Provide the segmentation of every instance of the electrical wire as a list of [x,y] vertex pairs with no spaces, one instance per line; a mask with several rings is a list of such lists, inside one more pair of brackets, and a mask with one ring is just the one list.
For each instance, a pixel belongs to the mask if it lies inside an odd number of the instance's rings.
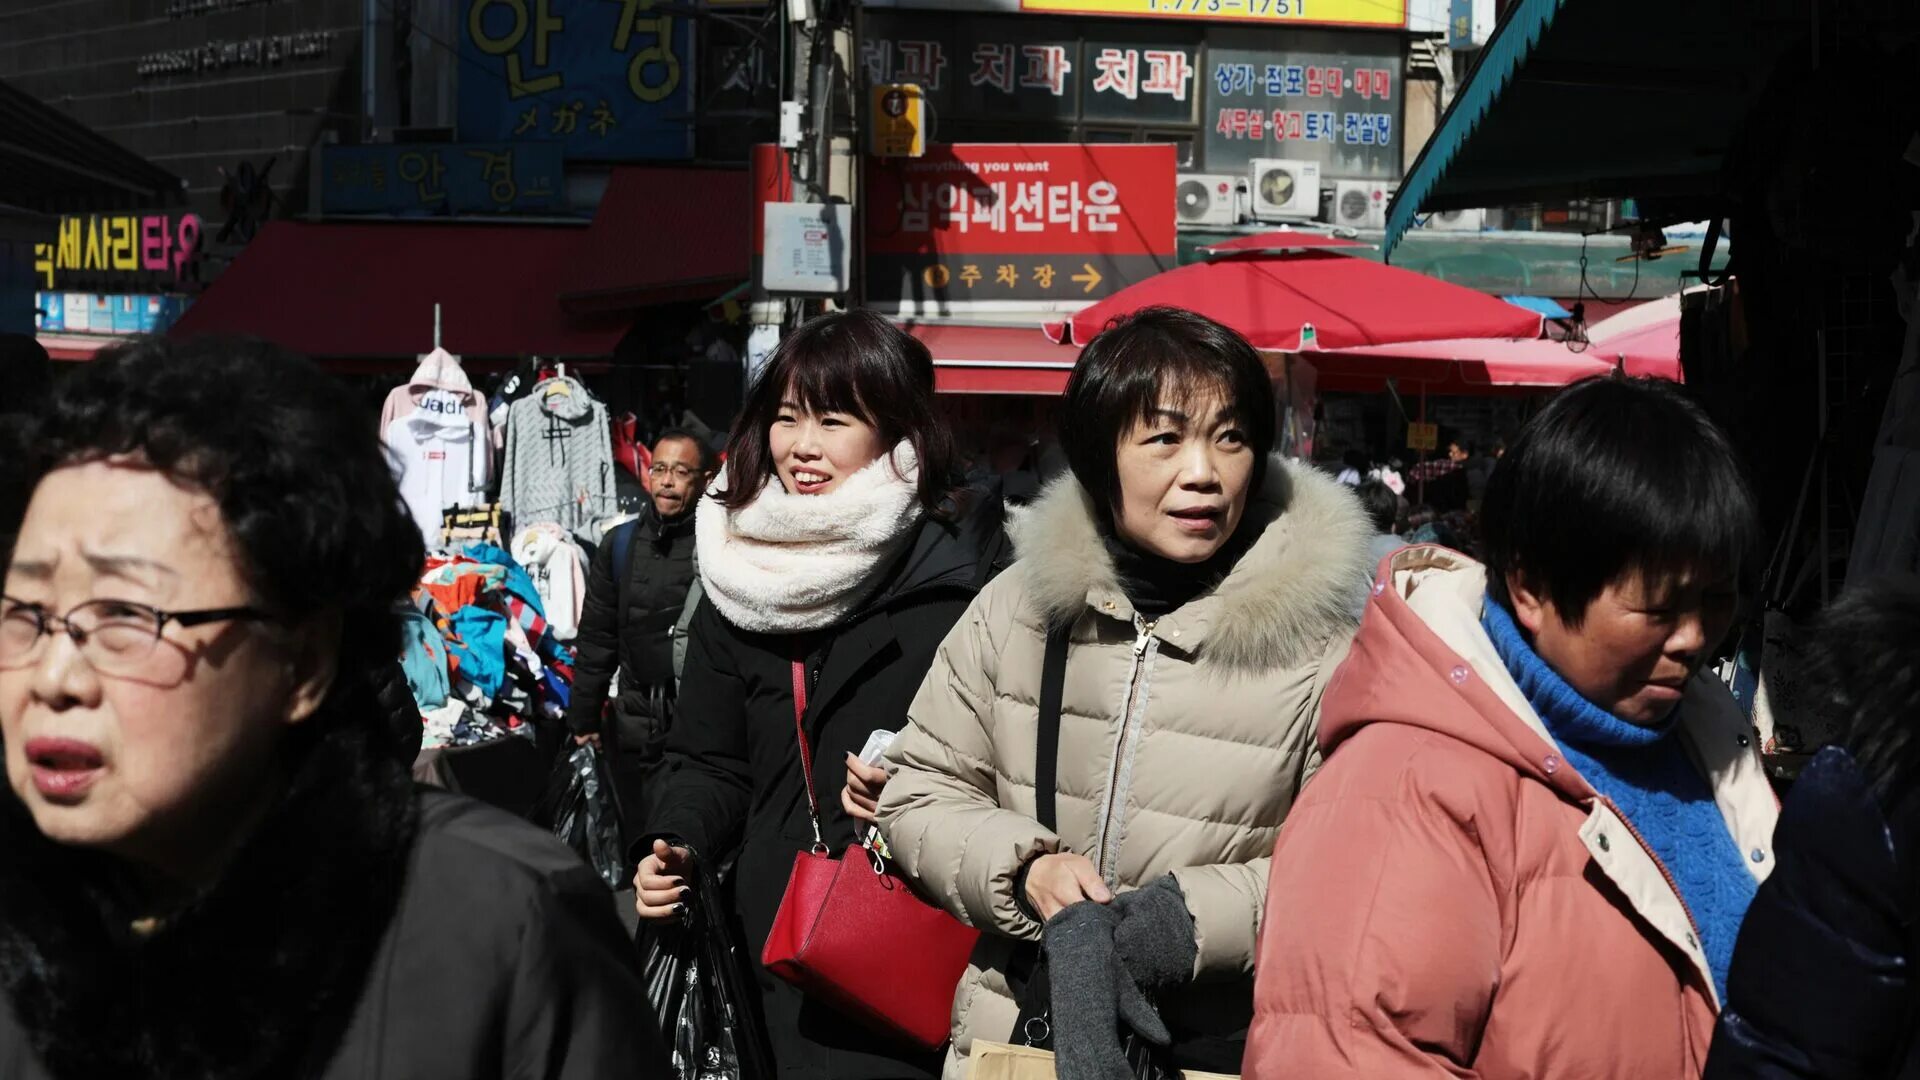
[[1634,280],[1626,297],[1612,298],[1601,296],[1590,284],[1587,271],[1589,261],[1588,254],[1588,245],[1591,234],[1582,233],[1582,249],[1579,261],[1580,282],[1579,287],[1581,293],[1599,302],[1613,304],[1629,303],[1636,299],[1643,258],[1634,257]]

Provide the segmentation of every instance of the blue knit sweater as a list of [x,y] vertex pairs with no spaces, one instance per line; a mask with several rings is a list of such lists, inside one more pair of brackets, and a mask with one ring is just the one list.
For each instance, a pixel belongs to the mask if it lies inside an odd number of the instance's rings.
[[1727,974],[1738,931],[1758,886],[1726,826],[1709,785],[1676,735],[1678,710],[1658,727],[1642,727],[1619,719],[1585,699],[1533,651],[1509,613],[1491,601],[1484,606],[1482,622],[1502,660],[1558,744],[1564,758],[1598,792],[1609,799],[1640,834],[1673,877],[1699,931],[1717,991],[1725,1000]]

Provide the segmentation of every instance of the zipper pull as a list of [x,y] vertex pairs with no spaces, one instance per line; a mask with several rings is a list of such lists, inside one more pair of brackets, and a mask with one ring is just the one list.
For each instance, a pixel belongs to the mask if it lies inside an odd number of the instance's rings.
[[1156,624],[1155,622],[1141,620],[1136,617],[1137,636],[1132,649],[1137,659],[1143,656],[1152,637],[1152,632]]

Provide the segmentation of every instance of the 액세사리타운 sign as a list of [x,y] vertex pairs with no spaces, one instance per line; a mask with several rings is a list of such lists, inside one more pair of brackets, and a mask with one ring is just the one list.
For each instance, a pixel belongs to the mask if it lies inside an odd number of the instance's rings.
[[55,241],[34,244],[34,275],[37,286],[45,291],[91,284],[113,291],[179,290],[197,286],[193,272],[205,228],[197,213],[70,215],[59,218]]
[[1022,11],[1070,14],[1261,22],[1274,24],[1371,27],[1394,29],[1405,28],[1407,15],[1404,0],[1019,0]]
[[950,306],[1013,302],[1094,301],[1175,265],[1174,149],[1167,145],[961,144],[930,146],[923,158],[867,162],[866,278],[869,303]]

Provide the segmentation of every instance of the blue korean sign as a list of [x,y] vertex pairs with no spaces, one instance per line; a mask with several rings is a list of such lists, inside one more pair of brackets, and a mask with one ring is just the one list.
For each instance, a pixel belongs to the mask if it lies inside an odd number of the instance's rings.
[[554,142],[526,141],[521,143],[332,145],[319,147],[319,203],[322,214],[366,213],[435,214],[562,210],[565,206],[561,144]]
[[655,10],[661,0],[466,0],[461,25],[458,124],[459,138],[479,142],[556,140],[568,159],[607,160],[691,158],[694,66],[692,19]]

